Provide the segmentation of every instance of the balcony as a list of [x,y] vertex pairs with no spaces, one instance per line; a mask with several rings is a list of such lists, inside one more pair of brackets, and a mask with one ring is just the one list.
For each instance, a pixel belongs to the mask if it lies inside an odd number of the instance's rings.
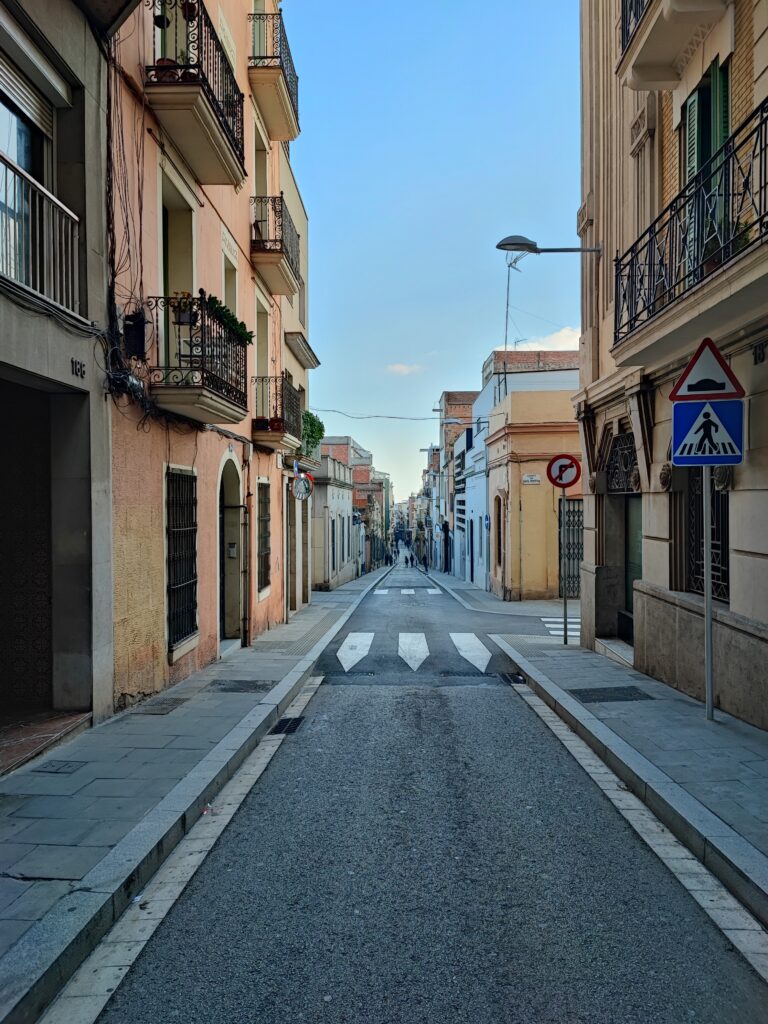
[[78,239],[79,219],[32,177],[12,161],[0,153],[0,274],[5,277],[73,313],[79,313],[78,267],[79,263]]
[[261,275],[272,294],[294,296],[300,289],[300,241],[295,226],[282,196],[276,197],[256,197],[251,199],[252,215],[251,260],[253,266]]
[[154,321],[154,332],[165,363],[150,368],[150,384],[153,401],[163,409],[201,422],[216,423],[239,423],[247,414],[247,340],[234,329],[201,290],[198,298],[179,294],[169,297],[156,297],[146,300]]
[[626,252],[616,260],[614,355],[619,365],[639,365],[650,356],[669,357],[684,353],[695,339],[709,334],[722,336],[738,326],[745,327],[759,310],[765,311],[768,288],[768,260],[762,244],[768,241],[768,99],[747,119]]
[[201,184],[222,184],[239,185],[245,177],[243,120],[244,98],[237,85],[234,73],[205,7],[200,0],[151,0],[155,28],[153,64],[146,67],[146,92],[148,103]]
[[299,135],[298,104],[298,79],[286,36],[282,14],[249,14],[252,32],[252,54],[249,60],[249,81],[253,98],[262,114],[271,141],[292,142]]
[[300,394],[283,374],[279,376],[254,378],[255,388],[255,416],[252,427],[252,439],[254,443],[273,450],[285,450],[296,452],[301,446],[302,424]]
[[687,62],[692,47],[699,43],[708,29],[722,18],[728,6],[727,0],[621,0],[621,34],[622,56],[617,70],[626,85],[635,90],[672,90],[680,83],[681,69]]

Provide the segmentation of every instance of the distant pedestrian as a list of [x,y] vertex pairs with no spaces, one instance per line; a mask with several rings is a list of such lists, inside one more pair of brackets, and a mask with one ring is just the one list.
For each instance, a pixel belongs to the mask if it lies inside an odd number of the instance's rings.
[[413,568],[414,566],[414,557],[412,554],[410,557],[410,567]]
[[422,561],[425,574],[427,573],[428,569],[428,560],[426,555],[424,555]]

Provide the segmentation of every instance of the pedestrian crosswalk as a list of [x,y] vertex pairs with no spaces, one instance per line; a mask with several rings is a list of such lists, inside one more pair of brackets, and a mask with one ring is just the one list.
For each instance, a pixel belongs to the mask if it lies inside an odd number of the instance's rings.
[[[485,673],[492,658],[492,652],[475,633],[449,633],[448,635],[455,651],[460,657],[482,673]],[[375,635],[371,632],[350,632],[339,647],[336,656],[345,673],[349,672],[370,654]],[[427,661],[431,653],[426,634],[422,632],[398,633],[397,656],[415,672]],[[377,651],[377,655],[386,657],[386,652]],[[387,640],[394,639],[387,633]]]
[[[543,623],[548,632],[551,636],[564,637],[564,616],[556,617],[542,618]],[[569,637],[578,638],[580,631],[580,617],[576,616],[573,617],[569,616],[567,621],[568,623],[568,633]]]
[[[432,596],[441,594],[441,590],[438,588],[420,588],[418,593],[422,593],[426,592],[427,595]],[[374,595],[386,596],[391,592],[394,594],[398,592],[397,590],[379,589],[374,590]],[[406,596],[412,596],[416,594],[416,590],[411,588],[399,589],[399,593]]]

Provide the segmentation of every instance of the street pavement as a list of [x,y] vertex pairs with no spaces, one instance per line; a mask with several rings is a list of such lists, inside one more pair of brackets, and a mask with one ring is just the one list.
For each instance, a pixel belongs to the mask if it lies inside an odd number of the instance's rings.
[[484,615],[463,607],[417,570],[396,569],[365,599],[318,661],[314,674],[326,677],[295,732],[285,738],[274,759],[135,963],[99,1019],[104,1024],[182,1021],[186,1024],[331,1022],[349,1024],[681,1024],[689,1022],[756,1024],[768,1020],[768,989],[707,916],[503,677],[512,667],[489,634],[547,636],[542,617]]

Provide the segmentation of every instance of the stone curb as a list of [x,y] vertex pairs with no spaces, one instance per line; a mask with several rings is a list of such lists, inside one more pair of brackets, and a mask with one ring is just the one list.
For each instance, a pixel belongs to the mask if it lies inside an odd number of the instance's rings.
[[768,858],[731,827],[614,732],[498,635],[491,635],[491,639],[510,657],[533,691],[569,725],[652,812],[722,883],[764,926],[768,926]]
[[143,888],[194,823],[274,725],[310,675],[315,662],[372,589],[385,580],[387,573],[371,582],[309,652],[272,689],[80,882],[74,891],[62,899],[0,959],[0,1024],[32,1024]]
[[[437,586],[441,588],[444,592],[455,599],[467,610],[475,614],[480,614],[501,615],[508,616],[516,614],[513,605],[520,602],[503,602],[499,601],[500,604],[507,604],[506,608],[479,608],[470,604],[461,597],[459,592],[461,588],[454,588],[428,574],[429,579]],[[477,591],[480,593],[488,593],[485,591]]]

